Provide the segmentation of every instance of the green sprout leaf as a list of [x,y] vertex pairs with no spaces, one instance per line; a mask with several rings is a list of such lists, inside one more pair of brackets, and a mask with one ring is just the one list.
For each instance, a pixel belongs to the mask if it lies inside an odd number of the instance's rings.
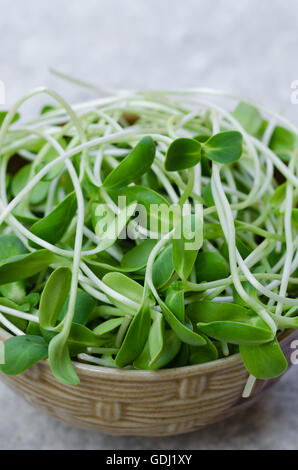
[[29,254],[20,255],[9,258],[7,260],[0,262],[0,285],[1,285],[29,278],[40,272],[46,268],[51,264],[55,262],[56,258],[55,254],[47,250],[39,250]]
[[198,141],[194,139],[184,138],[179,138],[172,142],[168,149],[166,156],[165,165],[165,169],[168,171],[178,171],[191,168],[195,166],[200,162],[201,158],[201,145]]
[[179,286],[174,283],[170,286],[168,290],[167,290],[165,303],[169,308],[183,324],[185,321],[185,305],[184,292]]
[[283,374],[288,369],[288,364],[276,338],[273,341],[265,344],[255,345],[244,344],[240,345],[240,353],[245,366],[250,373],[251,374],[258,379],[264,380],[273,379]]
[[102,336],[104,335],[112,332],[119,327],[122,323],[123,322],[123,318],[115,318],[106,321],[102,323],[93,330],[93,333],[97,335],[95,336]]
[[[14,177],[12,181],[12,185],[11,187],[13,195],[16,196],[26,185],[29,181],[31,172],[31,164],[23,166]],[[30,192],[30,204],[36,205],[42,203],[45,199],[48,193],[49,189],[49,182],[40,181]]]
[[272,340],[273,333],[266,323],[252,311],[244,308],[239,305],[227,303],[219,303],[208,301],[192,303],[187,310],[187,314],[193,322],[197,324],[198,329],[208,336],[219,340],[234,344],[256,344],[268,342]]
[[269,145],[270,149],[280,157],[284,161],[288,162],[293,154],[297,145],[297,137],[290,131],[278,125],[274,130]]
[[242,143],[243,139],[241,133],[237,131],[225,131],[217,134],[211,137],[208,141],[204,143],[202,149],[203,155],[209,158],[209,159],[218,163],[227,164],[232,163],[236,161],[241,157],[242,151]]
[[135,181],[149,170],[155,158],[155,143],[151,137],[144,137],[129,154],[104,180],[103,187],[107,189],[121,188]]
[[41,295],[39,313],[40,327],[46,329],[54,329],[59,316],[69,293],[71,283],[72,273],[69,268],[62,267],[57,269],[52,273],[47,282]]
[[200,335],[196,333],[187,325],[179,321],[179,320],[174,314],[161,299],[159,302],[163,313],[166,320],[169,325],[181,341],[187,344],[195,346],[201,346],[206,344],[206,340]]
[[145,347],[140,355],[134,362],[134,366],[136,369],[147,370],[157,370],[166,366],[177,356],[181,347],[181,342],[174,332],[168,329],[165,333],[164,345],[162,350],[156,360],[152,362],[152,357],[150,352],[150,348],[149,341],[146,343]]
[[251,105],[243,102],[240,102],[232,114],[239,122],[246,131],[250,134],[254,136],[258,137],[263,128],[263,119],[258,109]]
[[49,345],[49,356],[50,366],[53,374],[57,379],[63,383],[70,385],[78,385],[80,381],[73,364],[71,360],[68,343],[68,339],[64,332],[62,332],[55,336],[51,341]]
[[[0,262],[4,261],[11,257],[25,254],[27,251],[25,247],[21,241],[17,237],[13,235],[0,235]],[[0,294],[17,303],[21,304],[24,300],[26,295],[25,286],[23,281],[6,284],[0,286]]]
[[201,252],[198,256],[196,262],[196,273],[198,282],[209,282],[221,279],[227,278],[230,274],[229,265],[221,254],[214,252]]
[[23,336],[18,336],[10,338],[4,342],[4,353],[5,363],[0,365],[0,369],[5,375],[14,376],[22,373],[37,363],[47,358],[48,354],[48,347],[43,338],[36,336],[25,335]]
[[156,244],[156,240],[148,239],[141,243],[125,253],[121,261],[121,265],[125,268],[130,268],[132,271],[141,269],[145,267],[147,263],[149,257],[152,250]]
[[175,232],[173,240],[173,261],[175,270],[182,280],[187,280],[193,269],[200,249],[203,243],[203,211],[201,206],[201,210],[193,214],[184,216],[180,226],[180,235]]
[[132,363],[140,354],[144,347],[150,331],[151,316],[149,304],[145,301],[131,322],[125,337],[120,349],[116,357],[115,362],[116,366],[120,368]]
[[161,252],[155,261],[153,267],[152,277],[154,285],[157,289],[161,289],[165,287],[170,281],[174,273],[173,256],[173,248],[171,243]]
[[41,220],[37,222],[32,226],[30,231],[35,235],[40,238],[50,243],[55,244],[62,238],[76,213],[77,206],[76,193],[71,193],[57,206],[45,217]]
[[204,336],[205,339],[207,344],[199,347],[191,347],[190,350],[189,363],[192,365],[197,365],[213,361],[218,359],[219,354],[217,349],[213,342],[206,336]]

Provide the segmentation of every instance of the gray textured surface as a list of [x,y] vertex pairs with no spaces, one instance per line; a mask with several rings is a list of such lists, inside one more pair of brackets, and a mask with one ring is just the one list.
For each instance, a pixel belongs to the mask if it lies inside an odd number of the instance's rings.
[[[296,0],[240,0],[142,0],[55,0],[40,2],[36,0],[0,0],[1,49],[0,54],[0,79],[5,82],[8,104],[32,87],[46,84],[61,92],[72,101],[92,96],[81,89],[64,83],[48,74],[47,66],[52,66],[107,87],[140,88],[206,86],[224,89],[256,98],[277,109],[281,109],[297,123],[298,107],[290,104],[291,82],[298,78],[297,50],[298,46],[298,9]],[[0,383],[0,449],[172,449],[294,449],[298,447],[298,391],[297,368],[295,368],[257,405],[240,416],[192,435],[158,439],[132,438],[115,438],[69,428],[32,409]]]

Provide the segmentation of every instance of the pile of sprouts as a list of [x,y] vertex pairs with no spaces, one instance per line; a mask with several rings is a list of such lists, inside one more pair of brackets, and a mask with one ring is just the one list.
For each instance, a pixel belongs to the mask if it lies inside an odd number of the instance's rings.
[[[7,112],[0,115],[0,325],[10,336],[0,347],[0,370],[9,375],[17,375],[41,360],[48,358],[54,375],[63,382],[74,385],[80,382],[73,361],[108,367],[153,370],[196,365],[220,359],[239,352],[250,374],[250,388],[256,378],[265,379],[280,376],[288,366],[278,343],[280,332],[297,327],[298,251],[298,189],[297,128],[282,116],[258,104],[212,90],[201,89],[176,91],[126,92],[71,106],[54,91],[39,88],[23,97]],[[134,218],[139,204],[144,204],[150,214],[150,204],[163,203],[167,205],[191,205],[190,218],[195,224],[199,245],[190,251],[185,250],[184,240],[173,240],[177,225],[173,224],[166,233],[158,228],[154,232]],[[50,102],[36,119],[28,120],[20,114],[22,104],[40,94],[46,95]],[[104,225],[98,208],[105,204],[110,217]],[[125,212],[117,204],[118,196],[127,197]],[[109,225],[114,218],[120,228],[113,235]],[[128,227],[137,234],[134,238],[127,236]]]

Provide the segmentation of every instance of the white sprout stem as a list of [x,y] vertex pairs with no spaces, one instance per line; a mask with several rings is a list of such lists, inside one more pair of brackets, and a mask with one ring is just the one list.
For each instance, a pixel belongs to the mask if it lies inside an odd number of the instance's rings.
[[[118,141],[122,139],[126,133],[124,130],[123,132],[115,134],[111,136],[98,138],[88,142],[80,145],[75,148],[68,151],[48,164],[36,174],[18,194],[8,205],[3,207],[3,211],[0,215],[0,226],[6,218],[44,176],[53,168],[60,163],[65,161],[80,152],[87,148],[91,148],[106,142]],[[127,131],[127,135],[132,132]],[[1,181],[1,185],[4,183]]]
[[242,396],[244,398],[249,398],[252,392],[255,385],[257,379],[252,375],[249,375],[249,377],[245,386]]
[[113,362],[112,360],[107,360],[99,358],[83,353],[78,355],[78,359],[79,359],[85,362],[89,362],[97,365],[100,366],[112,368],[116,368],[116,366]]
[[126,332],[130,324],[133,317],[131,316],[133,315],[126,315],[124,318],[122,323],[119,329],[116,337],[115,344],[116,348],[120,348],[121,345]]
[[37,316],[23,312],[19,310],[8,307],[1,305],[0,304],[0,309],[2,313],[8,314],[12,316],[26,320],[32,322],[39,324],[39,320],[38,316]]
[[[10,332],[17,336],[21,336],[26,334],[21,330],[18,328],[8,320],[6,318],[1,312],[0,315],[0,324],[4,325]],[[1,311],[3,309],[1,308],[0,308]]]
[[138,311],[139,307],[139,305],[135,302],[120,294],[107,286],[105,283],[98,279],[98,278],[88,267],[84,262],[81,262],[80,266],[82,270],[90,280],[94,282],[94,283],[103,293],[112,298],[132,308],[133,310]]
[[73,263],[72,275],[68,307],[63,328],[63,331],[68,335],[71,327],[73,318],[76,301],[79,275],[83,237],[84,219],[84,215],[85,211],[84,206],[84,200],[80,183],[79,179],[73,166],[70,161],[66,161],[66,165],[72,180],[76,194],[78,210],[77,221],[77,226],[75,240]]
[[276,333],[276,327],[275,323],[267,312],[265,308],[247,294],[242,285],[239,278],[237,264],[235,230],[232,212],[221,185],[219,169],[218,164],[213,164],[212,181],[212,189],[219,217],[224,230],[229,249],[229,253],[231,273],[236,290],[242,299],[254,310],[255,310],[268,325],[274,334]]
[[[286,238],[286,255],[282,278],[280,288],[280,296],[285,297],[287,293],[288,284],[291,273],[291,269],[292,261],[294,253],[293,238],[292,229],[292,218],[293,196],[293,188],[292,184],[288,182],[286,192],[285,209],[284,222],[284,226]],[[276,308],[276,315],[280,315],[282,311],[282,305],[279,301]],[[295,158],[292,158],[289,166],[290,170],[294,171],[295,165]],[[298,307],[298,300],[297,305]]]
[[152,275],[154,262],[154,261],[162,247],[166,245],[173,235],[175,231],[176,230],[172,230],[172,231],[165,235],[155,246],[151,252],[147,262],[146,272],[145,276],[144,287],[144,297],[146,294],[146,286],[148,285],[154,296],[157,300],[161,300],[153,283]]

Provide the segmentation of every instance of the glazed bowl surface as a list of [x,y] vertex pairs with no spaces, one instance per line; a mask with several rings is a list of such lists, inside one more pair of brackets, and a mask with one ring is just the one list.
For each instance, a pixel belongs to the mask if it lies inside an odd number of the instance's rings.
[[[156,371],[141,371],[113,369],[78,363],[74,363],[81,382],[78,386],[67,386],[57,381],[51,373],[48,361],[41,362],[19,376],[9,377],[0,372],[1,379],[33,406],[59,420],[71,425],[115,435],[154,436],[166,436],[191,432],[236,414],[252,404],[270,387],[278,380],[257,381],[249,399],[242,399],[242,393],[248,377],[248,373],[243,364],[240,355],[236,354],[230,357],[201,365]],[[291,342],[298,338],[298,332],[288,331],[280,336],[280,343],[290,366]],[[5,340],[11,335],[0,328],[0,340]]]

